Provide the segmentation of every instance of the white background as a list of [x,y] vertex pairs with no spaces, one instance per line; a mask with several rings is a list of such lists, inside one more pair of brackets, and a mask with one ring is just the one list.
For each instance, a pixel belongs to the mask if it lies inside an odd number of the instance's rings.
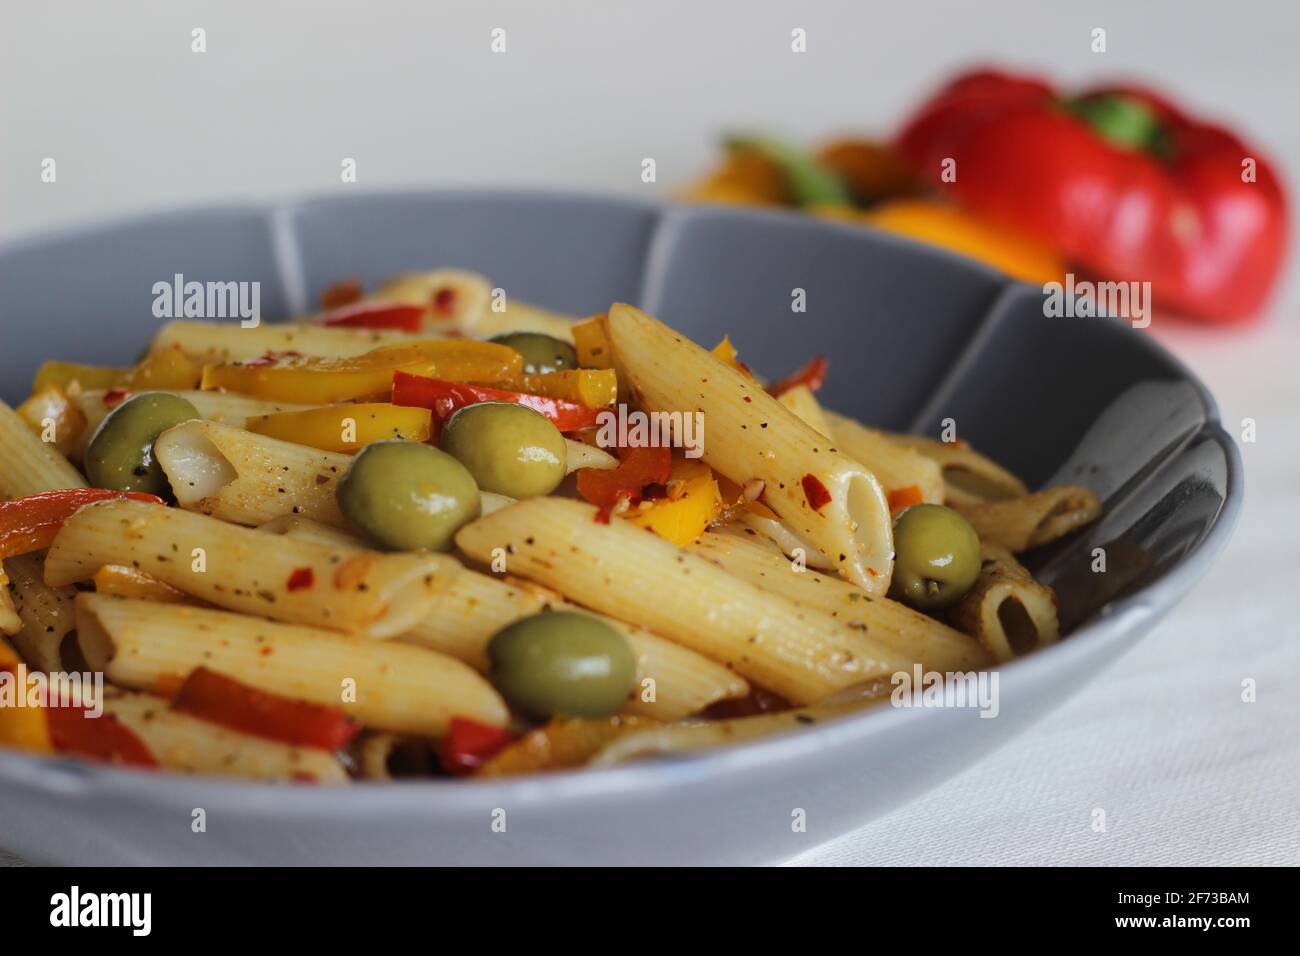
[[[1292,184],[1300,183],[1300,6],[1289,1],[904,3],[656,2],[194,3],[4,3],[0,32],[0,239],[122,213],[200,203],[430,184],[547,185],[629,194],[665,193],[709,164],[723,129],[763,128],[806,141],[840,131],[889,132],[915,100],[958,66],[990,60],[1045,70],[1067,84],[1120,75],[1148,79],[1264,144]],[[800,857],[800,863],[1300,863],[1296,794],[1300,791],[1300,452],[1300,320],[1295,283],[1289,280],[1269,320],[1243,332],[1204,331],[1157,319],[1152,331],[1206,377],[1233,432],[1244,417],[1257,419],[1259,441],[1243,446],[1249,495],[1241,528],[1209,582],[1139,647],[1040,726],[930,795],[856,833]],[[660,184],[641,184],[640,162],[656,158]],[[340,183],[342,158],[357,159],[359,184]],[[790,53],[790,30],[808,30],[808,53]],[[489,52],[493,27],[507,29],[507,54]],[[190,52],[192,28],[206,28],[208,53]],[[1240,681],[1257,680],[1259,702],[1241,703]],[[58,163],[57,184],[39,182],[45,156]],[[1107,53],[1089,50],[1094,27],[1107,29]],[[1106,832],[1091,828],[1095,808],[1106,810]]]

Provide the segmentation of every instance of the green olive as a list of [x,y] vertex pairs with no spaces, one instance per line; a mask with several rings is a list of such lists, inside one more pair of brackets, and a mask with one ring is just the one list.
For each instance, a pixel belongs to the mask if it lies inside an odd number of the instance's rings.
[[193,405],[184,398],[163,392],[144,392],[127,399],[104,418],[88,445],[84,460],[86,476],[92,486],[122,491],[146,492],[169,498],[171,491],[166,476],[153,454],[154,441],[160,433],[182,422],[201,417]]
[[495,633],[487,647],[492,682],[515,710],[538,720],[560,715],[594,718],[612,715],[622,708],[636,680],[636,659],[625,637],[607,622],[586,614],[571,612],[544,612],[519,620]]
[[524,360],[524,372],[529,373],[545,373],[579,368],[575,349],[569,344],[559,339],[542,333],[532,332],[505,333],[492,337],[490,341],[505,345],[520,353]]
[[449,550],[456,530],[480,514],[480,493],[471,474],[455,458],[427,444],[401,440],[388,440],[367,444],[353,460],[336,488],[337,504],[351,523],[380,545],[393,550]]
[[920,610],[930,611],[944,608],[958,601],[974,583],[980,571],[980,540],[971,525],[956,511],[940,505],[920,504],[905,509],[894,521],[894,537],[896,560],[889,596]]
[[552,422],[540,413],[524,406],[499,402],[484,402],[460,408],[445,422],[439,446],[464,465],[482,490],[518,498],[546,495],[554,490],[565,477],[567,449],[563,436]]

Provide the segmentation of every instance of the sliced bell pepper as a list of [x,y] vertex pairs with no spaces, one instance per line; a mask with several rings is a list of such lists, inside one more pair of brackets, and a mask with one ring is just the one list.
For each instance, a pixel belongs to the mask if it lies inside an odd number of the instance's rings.
[[522,373],[523,359],[517,351],[499,343],[464,340],[427,340],[382,347],[357,356],[341,358],[316,358],[293,355],[259,361],[205,366],[202,384],[203,389],[221,388],[261,398],[311,404],[327,404],[387,394],[395,371],[450,380],[493,384],[514,382]]
[[920,487],[916,485],[910,485],[903,488],[890,490],[887,497],[889,508],[892,515],[907,508],[924,502],[924,497]]
[[354,453],[371,442],[396,438],[420,442],[427,441],[431,434],[431,411],[425,408],[400,406],[389,403],[355,403],[291,412],[276,413],[248,418],[244,426],[246,430],[282,440],[340,453]]
[[571,326],[571,330],[579,365],[584,368],[604,369],[614,367],[614,352],[613,345],[608,333],[606,314],[600,314]]
[[746,376],[752,378],[753,374],[749,367],[738,359],[738,352],[731,341],[728,334],[711,351],[712,355],[724,363]]
[[134,368],[124,386],[131,391],[164,390],[189,390],[197,387],[202,375],[203,367],[190,359],[177,344],[172,347],[160,349],[149,354]]
[[493,756],[516,739],[516,735],[508,730],[484,724],[469,718],[455,716],[450,719],[447,735],[438,743],[437,754],[444,771],[458,775],[468,775]]
[[132,370],[127,368],[106,367],[59,361],[46,361],[40,367],[33,383],[32,392],[39,392],[50,386],[58,386],[66,392],[75,384],[83,391],[105,389],[124,384],[130,377]]
[[[42,753],[51,753],[53,748],[50,738],[46,709],[42,706],[0,706],[0,747],[9,747]],[[0,672],[8,672],[16,676],[20,673],[21,658],[4,639],[0,637]],[[20,689],[15,693],[26,693]]]
[[205,603],[150,575],[130,567],[119,565],[102,565],[94,575],[93,582],[97,593],[136,599],[148,600],[160,603],[201,605]]
[[706,178],[692,185],[680,195],[684,201],[748,205],[778,206],[787,204],[788,199],[786,180],[779,165],[770,158],[754,150],[731,150],[719,168]]
[[644,499],[640,507],[628,511],[623,516],[633,524],[648,529],[676,545],[683,546],[697,539],[721,512],[723,503],[718,484],[710,467],[701,461],[682,458],[673,461],[668,480],[665,484],[662,497]]
[[151,494],[94,488],[75,488],[40,493],[20,498],[0,502],[0,558],[7,558],[48,548],[64,521],[84,505],[112,498],[125,498],[164,505],[163,499]]
[[771,384],[767,388],[768,393],[775,397],[779,397],[788,390],[800,385],[805,385],[813,392],[819,390],[824,383],[829,360],[824,356],[817,356],[789,375]]
[[669,479],[672,467],[671,450],[666,447],[637,446],[619,449],[619,466],[613,469],[582,468],[577,471],[577,490],[584,499],[605,509],[614,508],[623,498],[635,504],[644,498],[646,486],[664,486]]
[[43,435],[47,421],[53,425],[53,446],[66,457],[78,448],[81,435],[86,426],[86,417],[60,386],[50,385],[35,393],[15,410],[36,434]]
[[292,699],[255,688],[205,667],[198,667],[190,673],[172,699],[172,709],[245,733],[293,745],[315,747],[332,751],[344,746],[360,731],[360,725],[347,716],[341,709]]
[[317,318],[317,324],[333,327],[383,329],[392,329],[418,333],[422,327],[425,309],[421,306],[379,301],[368,301],[348,305],[325,313]]
[[91,717],[80,704],[65,702],[46,708],[51,742],[56,751],[94,758],[112,763],[155,769],[159,763],[148,747],[136,734],[110,714]]
[[[1186,314],[1218,321],[1241,319],[1258,311],[1274,285],[1283,265],[1289,229],[1286,197],[1276,172],[1256,143],[1243,142],[1231,132],[1184,113],[1160,95],[1140,87],[1105,87],[1065,96],[1038,77],[977,70],[954,78],[907,121],[896,141],[897,148],[926,176],[966,207],[1059,250],[1065,258],[1103,280],[1149,282],[1155,303]],[[944,183],[943,173],[955,164],[956,178]]]
[[569,401],[592,408],[604,408],[615,404],[618,398],[618,376],[613,368],[601,369],[578,369],[523,375],[518,383],[519,391]]
[[553,422],[561,432],[570,432],[595,427],[598,421],[599,410],[554,398],[426,377],[396,370],[392,380],[392,400],[395,405],[429,408],[440,423],[461,407],[484,402],[502,402],[523,405],[541,413]]

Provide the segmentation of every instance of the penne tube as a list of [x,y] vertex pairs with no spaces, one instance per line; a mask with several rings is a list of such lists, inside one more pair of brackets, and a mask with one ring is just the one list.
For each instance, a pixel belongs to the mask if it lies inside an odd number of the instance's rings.
[[349,532],[305,518],[294,515],[284,515],[260,526],[258,530],[268,533],[284,535],[299,540],[335,547],[364,549],[369,546],[363,539]]
[[82,593],[76,599],[78,641],[92,669],[102,671],[115,684],[146,690],[183,678],[201,665],[256,688],[303,701],[339,707],[366,726],[382,730],[436,737],[443,735],[452,716],[466,717],[493,726],[503,726],[509,717],[504,703],[492,687],[469,667],[444,655],[394,642],[367,641],[313,628],[271,622],[234,613]]
[[499,312],[489,308],[482,314],[473,330],[474,335],[482,337],[514,332],[539,332],[572,344],[573,339],[572,328],[577,320],[572,317],[553,312],[531,304],[512,299],[507,301],[505,309]]
[[706,430],[702,457],[710,466],[742,487],[754,478],[765,482],[761,501],[834,563],[840,574],[869,593],[880,594],[888,589],[893,561],[892,522],[884,491],[872,472],[839,452],[830,443],[749,378],[658,321],[630,306],[616,303],[609,312],[608,327],[621,377],[626,376],[633,394],[646,409],[660,412],[701,413]]
[[559,594],[522,582],[503,581],[468,569],[456,577],[441,596],[434,612],[400,640],[449,654],[482,672],[488,671],[487,644],[497,631],[521,618],[549,610],[565,610],[597,616],[623,634],[637,660],[637,679],[624,712],[670,721],[695,714],[717,701],[747,696],[750,685],[737,674],[699,654],[638,627],[568,603]]
[[623,736],[659,726],[659,721],[636,716],[616,715],[611,717],[590,719],[566,717],[555,718],[507,745],[483,764],[474,775],[480,778],[493,778],[576,768],[584,765],[596,754]]
[[1009,471],[973,449],[966,441],[945,442],[921,436],[902,434],[887,434],[892,441],[914,450],[937,463],[941,467],[945,488],[945,503],[953,506],[973,504],[1026,495],[1028,490],[1022,481]]
[[1094,493],[1081,486],[1065,485],[1014,498],[986,503],[966,505],[956,507],[970,523],[982,540],[999,545],[1013,552],[1022,552],[1056,540],[1095,520],[1101,513],[1101,504]]
[[154,443],[155,454],[181,507],[238,524],[259,525],[285,515],[299,515],[337,528],[349,527],[336,502],[335,487],[352,460],[351,456],[315,449],[212,422],[193,420],[164,431]]
[[1050,588],[1037,582],[1007,549],[984,542],[981,549],[982,567],[975,584],[947,614],[956,628],[975,637],[1000,663],[1055,642],[1059,636],[1056,596]]
[[364,732],[355,744],[356,763],[357,771],[362,779],[387,781],[410,776],[430,776],[438,768],[427,739],[418,737],[381,732]]
[[824,413],[837,448],[847,456],[872,470],[888,493],[901,491],[913,487],[917,489],[923,502],[941,504],[945,501],[945,486],[941,469],[938,463],[886,433],[865,426],[849,417],[825,409]]
[[606,470],[617,468],[618,460],[607,451],[582,442],[566,438],[566,474],[570,474],[582,468],[594,468]]
[[356,356],[382,346],[435,337],[428,333],[414,334],[388,330],[337,328],[305,324],[263,323],[249,329],[232,322],[212,322],[188,320],[175,320],[166,324],[156,335],[150,347],[151,353],[178,347],[189,358],[200,364],[211,364],[259,358],[269,352],[294,352],[325,358],[338,358]]
[[815,700],[843,687],[888,674],[909,665],[908,660],[861,631],[767,593],[623,520],[600,524],[596,507],[558,498],[527,499],[462,527],[455,537],[460,548],[471,557],[487,564],[499,553],[506,555],[509,571],[551,587],[577,603],[620,620],[633,622],[722,664],[759,685],[799,704]]
[[118,721],[144,743],[162,768],[183,773],[206,774],[271,781],[303,781],[338,784],[349,782],[348,774],[334,754],[315,748],[295,746],[236,731],[170,709],[166,701],[148,694],[120,692],[104,698],[104,715]]
[[47,491],[86,486],[84,478],[52,444],[44,442],[8,404],[0,400],[0,498],[16,498]]
[[964,672],[989,666],[993,659],[976,640],[928,616],[887,598],[868,595],[841,579],[809,570],[796,571],[788,560],[759,545],[735,537],[706,533],[686,549],[766,592],[775,594],[801,606],[821,611],[837,621],[849,622],[928,670],[943,672]]
[[0,562],[0,634],[11,635],[18,633],[22,628],[22,621],[18,614],[10,588],[11,582],[2,562]]
[[799,384],[786,390],[778,396],[778,401],[822,436],[829,437],[832,433],[824,410],[816,398],[814,393],[807,385]]
[[62,648],[73,635],[75,624],[72,602],[76,592],[72,587],[51,587],[43,581],[43,554],[27,554],[5,560],[4,565],[10,580],[10,592],[21,627],[11,634],[11,642],[29,666],[47,672],[64,670]]
[[806,566],[835,573],[835,565],[818,549],[791,529],[783,522],[776,518],[745,510],[740,513],[736,519],[739,524],[761,536],[777,548],[784,555],[802,560]]
[[119,498],[84,507],[64,522],[45,558],[45,581],[53,587],[91,579],[103,564],[125,565],[217,606],[277,620],[327,628],[373,638],[387,638],[405,632],[429,613],[442,586],[461,569],[453,557],[423,553],[382,553],[281,538],[181,510]]

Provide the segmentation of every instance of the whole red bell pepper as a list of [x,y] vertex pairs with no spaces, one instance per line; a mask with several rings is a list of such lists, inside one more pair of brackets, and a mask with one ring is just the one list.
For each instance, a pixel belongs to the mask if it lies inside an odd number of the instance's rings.
[[394,371],[391,400],[394,405],[429,408],[439,422],[445,421],[452,413],[466,406],[486,402],[499,402],[522,405],[533,409],[552,421],[561,432],[571,432],[594,427],[598,424],[601,410],[549,397],[433,378]]
[[958,77],[920,108],[897,137],[897,148],[962,205],[1053,245],[1084,271],[1104,280],[1150,281],[1153,300],[1162,307],[1212,321],[1240,320],[1259,311],[1279,274],[1287,242],[1287,199],[1277,176],[1259,149],[1223,129],[1186,115],[1161,96],[1138,86],[1103,87],[1066,98],[1040,79],[979,70]]

